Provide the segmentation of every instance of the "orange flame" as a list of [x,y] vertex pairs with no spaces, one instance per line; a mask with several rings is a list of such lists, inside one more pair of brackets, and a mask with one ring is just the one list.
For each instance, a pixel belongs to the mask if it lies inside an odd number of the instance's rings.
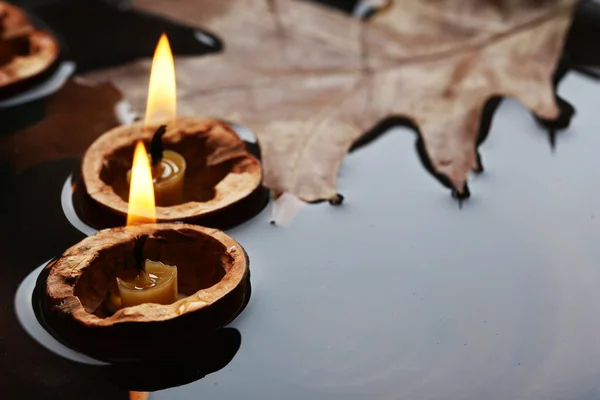
[[138,141],[135,148],[130,180],[129,204],[127,218],[127,226],[145,223],[156,223],[156,218],[155,201],[152,175],[150,161],[144,145],[142,141]]
[[[174,63],[172,54],[167,36],[163,33],[160,38],[154,54],[150,76],[148,97],[145,122],[145,127],[152,127],[174,121],[176,114],[176,89]],[[145,223],[156,223],[155,199],[151,166],[143,142],[139,141],[136,145],[130,179],[129,205],[127,219],[127,226]]]
[[174,63],[172,54],[168,39],[164,32],[160,38],[154,54],[150,76],[148,97],[146,111],[145,126],[155,126],[168,123],[174,120],[176,116],[176,87]]

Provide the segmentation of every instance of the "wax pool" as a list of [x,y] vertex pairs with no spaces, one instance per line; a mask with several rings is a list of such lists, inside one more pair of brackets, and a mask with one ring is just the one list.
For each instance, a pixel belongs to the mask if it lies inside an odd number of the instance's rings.
[[125,280],[117,278],[118,289],[121,299],[121,307],[126,307],[133,306],[145,303],[170,304],[178,300],[177,273],[177,267],[163,264],[155,261],[145,260],[145,274],[139,274],[132,280]]

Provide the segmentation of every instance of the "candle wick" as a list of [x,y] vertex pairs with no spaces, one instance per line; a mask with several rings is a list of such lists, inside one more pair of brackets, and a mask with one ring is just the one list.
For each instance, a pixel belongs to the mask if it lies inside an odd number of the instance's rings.
[[135,238],[134,249],[134,256],[136,267],[139,272],[145,272],[145,262],[143,258],[143,250],[146,242],[149,236],[148,234],[144,234]]
[[161,125],[154,134],[152,138],[150,149],[151,157],[152,161],[152,165],[157,165],[161,161],[163,157],[163,153],[164,149],[163,148],[162,137],[166,132],[166,125]]

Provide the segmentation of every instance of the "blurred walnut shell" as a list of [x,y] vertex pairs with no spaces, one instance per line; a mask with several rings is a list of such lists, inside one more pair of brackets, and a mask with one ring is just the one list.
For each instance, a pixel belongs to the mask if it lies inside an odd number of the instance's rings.
[[0,39],[7,39],[12,37],[25,35],[33,29],[25,13],[19,8],[5,2],[0,2]]
[[[163,138],[164,148],[176,151],[184,157],[187,165],[185,173],[183,203],[176,205],[156,208],[156,216],[158,221],[188,220],[215,213],[246,198],[260,188],[262,179],[262,169],[259,161],[247,151],[243,140],[227,125],[216,120],[179,117],[174,122],[167,125],[167,131]],[[83,160],[82,171],[83,179],[87,192],[92,199],[119,214],[126,215],[128,210],[127,202],[129,189],[126,178],[127,172],[131,167],[134,147],[138,140],[143,140],[148,147],[156,127],[145,128],[142,122],[131,125],[120,126],[103,134],[88,148]]]
[[[145,224],[103,230],[73,246],[49,266],[49,271],[44,286],[43,318],[55,337],[71,347],[101,359],[122,359],[173,356],[192,349],[195,342],[230,322],[243,308],[249,295],[249,261],[244,249],[234,240],[221,231],[187,224]],[[120,268],[129,268],[135,265],[133,247],[137,236],[149,234],[142,257],[177,266],[179,292],[188,296],[170,305],[163,305],[148,303],[121,309],[110,315],[106,315],[106,306],[109,301],[108,291]]]
[[57,42],[52,35],[31,25],[25,14],[19,9],[7,3],[0,2],[0,95],[4,96],[25,88],[26,84],[33,81],[53,66],[57,60],[60,52]]

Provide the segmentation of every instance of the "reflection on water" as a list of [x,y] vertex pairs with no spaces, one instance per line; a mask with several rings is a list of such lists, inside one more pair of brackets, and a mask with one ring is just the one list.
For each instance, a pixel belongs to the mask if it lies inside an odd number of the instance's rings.
[[224,368],[234,357],[241,345],[241,334],[236,328],[222,328],[213,337],[200,343],[194,348],[190,348],[189,353],[183,356],[166,359],[151,359],[140,361],[118,363],[102,368],[102,374],[110,381],[121,387],[131,391],[141,392],[162,390],[173,387],[187,384],[198,380],[209,374]]

